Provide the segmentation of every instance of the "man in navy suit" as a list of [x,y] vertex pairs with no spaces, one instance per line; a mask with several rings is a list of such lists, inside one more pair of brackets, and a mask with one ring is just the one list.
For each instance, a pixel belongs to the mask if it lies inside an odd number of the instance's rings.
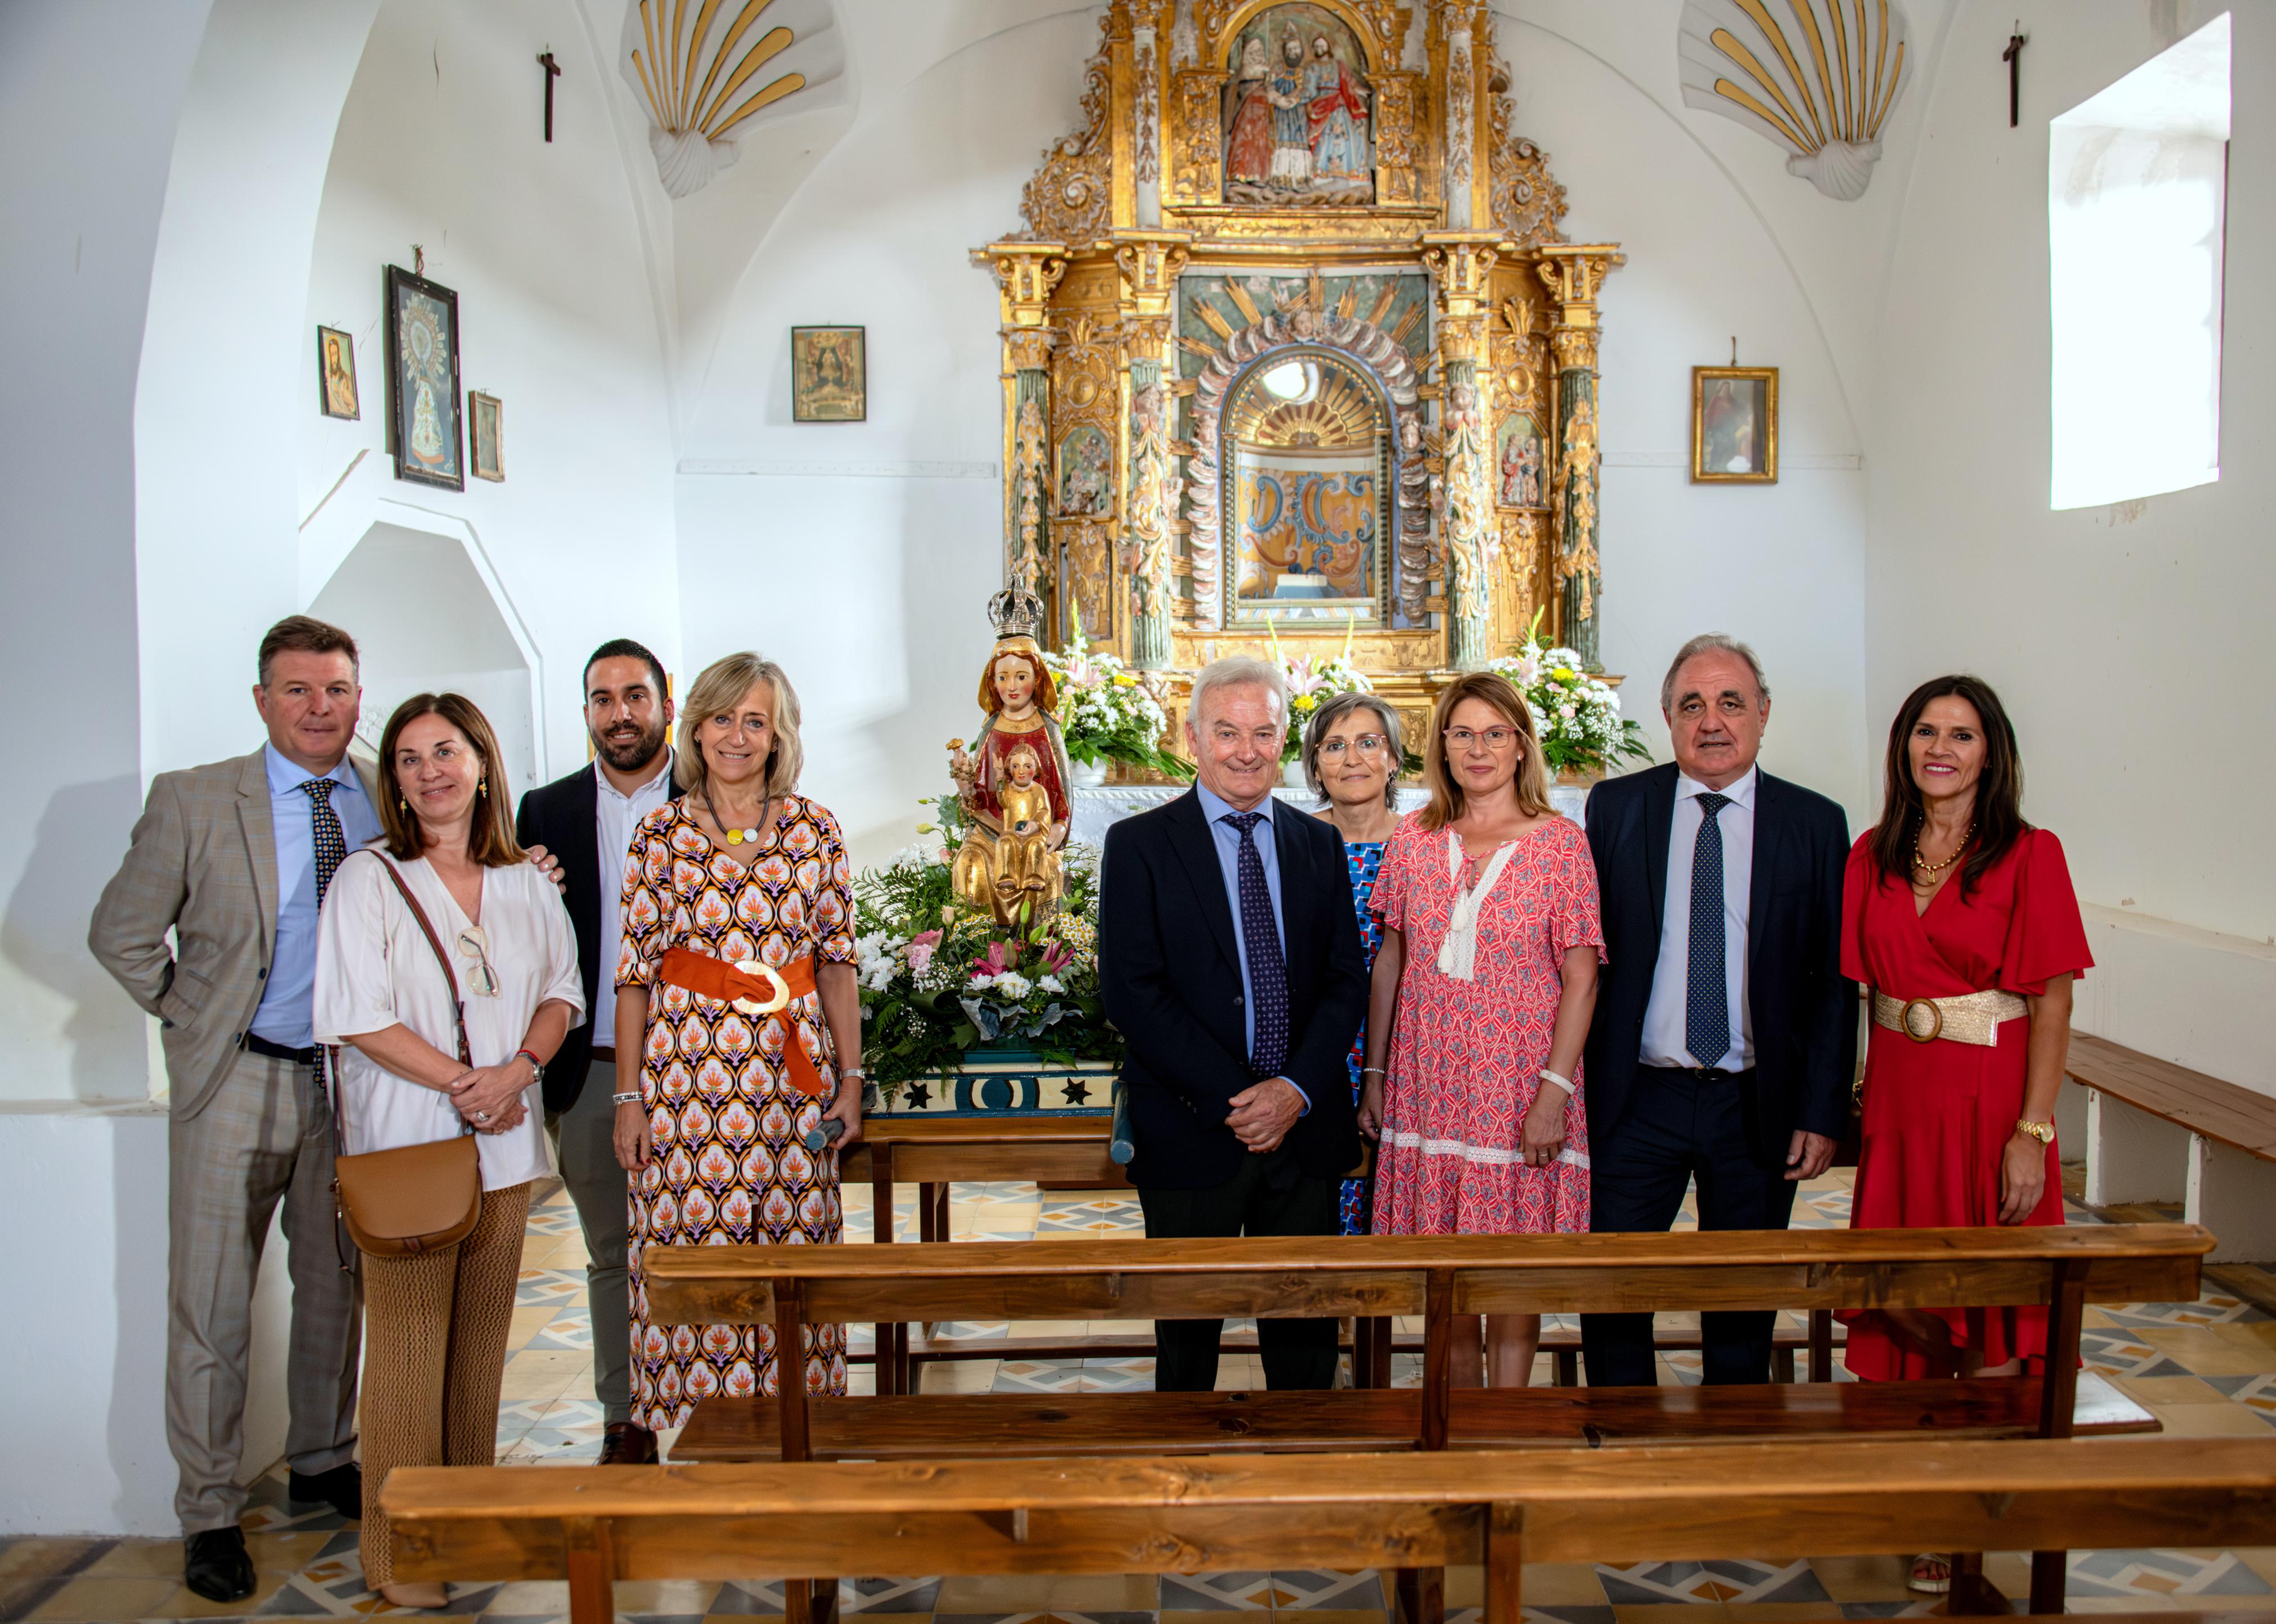
[[[1122,1075],[1136,1153],[1127,1171],[1139,1193],[1149,1237],[1335,1234],[1339,1181],[1361,1158],[1346,1056],[1365,1013],[1368,987],[1347,861],[1335,827],[1272,801],[1288,719],[1286,683],[1277,668],[1249,656],[1216,661],[1195,677],[1186,730],[1198,773],[1193,792],[1110,828],[1102,867],[1101,975],[1106,1013],[1128,1042]],[[1260,1354],[1268,1387],[1324,1389],[1335,1384],[1338,1325],[1331,1318],[1260,1320]],[[1157,1321],[1157,1391],[1209,1391],[1216,1385],[1221,1321]]]
[[596,1393],[603,1408],[604,1439],[599,1464],[650,1464],[658,1459],[655,1437],[630,1421],[627,1183],[613,1147],[617,1061],[613,1046],[614,976],[620,943],[618,909],[627,853],[637,823],[680,793],[668,735],[675,714],[662,664],[647,647],[618,638],[596,649],[584,669],[584,706],[595,759],[585,767],[525,794],[517,816],[517,840],[546,867],[556,865],[578,944],[583,990],[593,1018],[573,1028],[546,1070],[542,1097],[561,1173],[578,1210],[588,1251]]
[[[1585,1054],[1593,1232],[1665,1231],[1696,1179],[1700,1230],[1779,1229],[1787,1226],[1796,1182],[1824,1172],[1847,1120],[1858,1013],[1855,985],[1840,975],[1839,942],[1847,835],[1843,810],[1825,796],[1760,771],[1756,764],[1771,696],[1754,652],[1729,637],[1707,634],[1687,642],[1672,664],[1660,694],[1676,762],[1599,784],[1589,794],[1585,822],[1599,882],[1607,958]],[[1591,1385],[1644,1385],[1657,1381],[1650,1314],[1584,1315],[1582,1338]],[[1775,1316],[1765,1311],[1703,1315],[1704,1380],[1710,1383],[1768,1382]]]

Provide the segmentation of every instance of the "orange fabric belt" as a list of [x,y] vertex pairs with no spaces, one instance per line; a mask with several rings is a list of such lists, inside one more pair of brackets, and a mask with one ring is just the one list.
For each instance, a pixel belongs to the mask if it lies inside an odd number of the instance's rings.
[[785,1012],[789,1027],[785,1045],[784,1068],[792,1085],[803,1095],[820,1098],[829,1091],[823,1079],[805,1049],[797,1028],[808,1021],[803,1015],[788,1011],[792,1002],[816,992],[813,957],[801,957],[776,971],[762,965],[750,973],[727,961],[677,946],[666,952],[659,966],[662,981],[702,997],[737,1005],[742,1013],[757,1017]]

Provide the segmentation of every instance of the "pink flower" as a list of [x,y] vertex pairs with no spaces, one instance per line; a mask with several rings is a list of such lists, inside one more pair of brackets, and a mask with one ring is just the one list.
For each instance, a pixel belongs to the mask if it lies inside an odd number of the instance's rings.
[[1045,974],[1055,974],[1072,962],[1074,956],[1073,952],[1055,940],[1047,945],[1041,967]]
[[928,970],[935,952],[936,944],[920,939],[911,942],[907,951],[906,957],[911,972],[922,975]]
[[985,957],[973,961],[972,970],[975,978],[998,975],[1014,968],[1018,961],[1018,949],[1016,945],[999,940],[991,942]]

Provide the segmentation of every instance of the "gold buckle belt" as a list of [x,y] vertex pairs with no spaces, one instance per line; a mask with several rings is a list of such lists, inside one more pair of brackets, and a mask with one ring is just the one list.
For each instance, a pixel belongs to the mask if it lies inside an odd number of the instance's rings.
[[1924,1043],[1939,1039],[1980,1046],[1997,1046],[1999,1025],[2028,1014],[2028,1006],[2022,997],[1999,989],[1951,998],[1899,999],[1875,990],[1873,996],[1874,1023]]

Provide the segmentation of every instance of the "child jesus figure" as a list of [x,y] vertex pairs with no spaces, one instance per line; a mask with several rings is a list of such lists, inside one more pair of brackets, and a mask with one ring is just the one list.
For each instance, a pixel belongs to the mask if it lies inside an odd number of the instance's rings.
[[999,788],[998,799],[1002,811],[1002,831],[998,839],[997,891],[1007,899],[1023,892],[1034,894],[1039,906],[1057,894],[1059,861],[1050,847],[1051,808],[1047,790],[1036,781],[1041,762],[1035,749],[1024,744],[1014,747],[1004,759],[1008,782]]

